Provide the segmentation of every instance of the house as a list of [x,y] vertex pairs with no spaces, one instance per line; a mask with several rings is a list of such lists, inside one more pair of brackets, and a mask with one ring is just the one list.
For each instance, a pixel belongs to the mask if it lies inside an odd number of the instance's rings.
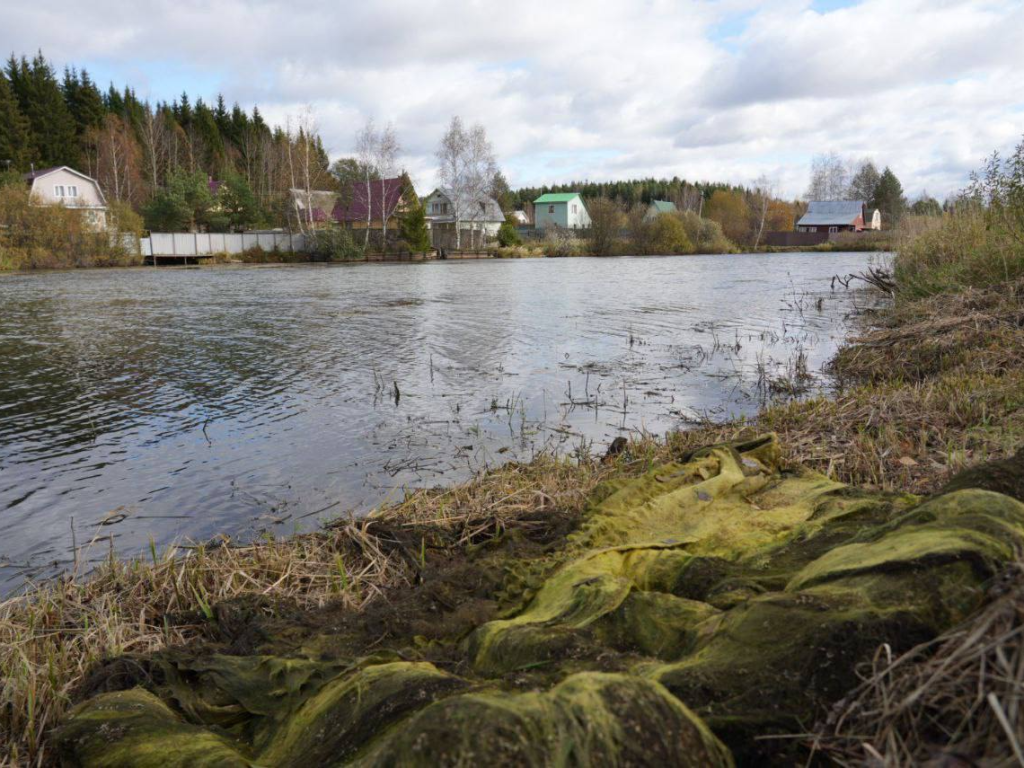
[[368,191],[366,183],[356,182],[341,192],[321,190],[306,191],[301,189],[289,189],[292,200],[290,217],[304,224],[322,225],[332,223],[351,229],[364,229],[382,230],[382,214],[387,214],[388,219],[387,226],[389,232],[397,231],[399,224],[399,216],[408,207],[402,178],[371,180]]
[[674,203],[670,201],[653,200],[648,207],[643,219],[646,223],[652,221],[662,214],[669,213],[677,213],[678,209]]
[[82,211],[85,219],[92,228],[98,230],[105,230],[107,225],[107,203],[98,182],[94,179],[67,166],[58,166],[25,174],[23,178],[29,186],[31,196],[40,205],[62,205]]
[[352,184],[350,189],[338,196],[338,200],[332,211],[332,219],[351,229],[365,229],[369,223],[371,229],[381,229],[383,217],[386,213],[388,230],[397,230],[399,223],[398,216],[407,209],[403,180],[401,177],[382,180],[371,180],[368,190],[366,182],[357,182]]
[[516,210],[511,213],[511,218],[514,224],[518,226],[530,226],[530,219],[527,213],[522,210]]
[[865,229],[869,230],[880,231],[882,228],[882,223],[880,210],[876,208],[871,215],[870,220],[866,219],[865,222]]
[[591,221],[582,199],[578,193],[550,193],[542,195],[534,201],[534,226],[538,228],[558,227],[570,229],[585,229],[590,227]]
[[[859,232],[867,228],[874,228],[865,224],[867,217],[867,207],[863,201],[810,201],[807,211],[799,220],[796,225],[796,232],[825,233],[852,232]],[[874,217],[872,217],[872,226],[874,223]]]
[[[456,196],[449,190],[437,188],[424,201],[427,222],[431,230],[431,239],[435,248],[477,248],[496,236],[505,218],[500,206],[493,198],[485,195],[475,196],[464,196],[456,207]],[[460,232],[456,238],[456,217]]]

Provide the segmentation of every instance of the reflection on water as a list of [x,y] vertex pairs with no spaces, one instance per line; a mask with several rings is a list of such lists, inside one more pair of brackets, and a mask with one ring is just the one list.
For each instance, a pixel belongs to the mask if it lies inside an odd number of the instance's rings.
[[104,557],[111,545],[124,554],[184,537],[196,539],[313,527],[318,516],[363,510],[404,488],[458,480],[499,461],[526,459],[543,448],[570,450],[582,441],[605,445],[624,430],[664,431],[693,419],[753,413],[764,392],[765,374],[779,376],[800,352],[817,373],[843,337],[857,294],[830,290],[830,277],[863,269],[866,254],[789,254],[598,260],[585,259],[241,269],[88,271],[0,277],[0,591],[12,589],[27,571],[49,574],[72,560],[72,527],[79,544],[94,541],[89,557]]

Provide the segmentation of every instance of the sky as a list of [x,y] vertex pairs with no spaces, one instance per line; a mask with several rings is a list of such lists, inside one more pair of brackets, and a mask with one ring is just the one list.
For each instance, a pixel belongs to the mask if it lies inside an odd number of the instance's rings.
[[858,3],[839,0],[583,0],[492,2],[481,0],[161,0],[63,0],[0,0],[0,51],[31,55],[39,49],[57,66],[84,66],[100,84],[130,84],[142,99],[171,100],[183,90],[212,102],[218,93],[278,123],[310,106],[332,159],[352,153],[355,133],[367,119],[394,124],[403,147],[402,161],[419,189],[434,185],[436,147],[452,115],[485,127],[512,187],[655,176],[747,184],[766,174],[787,198],[804,195],[813,154],[831,151],[893,168],[911,199],[925,190],[940,199],[960,188],[991,151],[1011,149],[1024,132],[1024,0],[867,0]]

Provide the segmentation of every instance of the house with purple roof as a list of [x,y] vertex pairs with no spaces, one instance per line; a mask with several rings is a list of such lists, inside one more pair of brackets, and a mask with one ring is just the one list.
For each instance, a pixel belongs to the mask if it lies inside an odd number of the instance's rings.
[[356,182],[340,192],[332,191],[291,189],[292,207],[291,215],[297,222],[307,226],[320,226],[333,224],[356,230],[382,230],[386,220],[388,233],[398,231],[399,217],[407,208],[404,183],[402,177],[381,180],[372,180],[368,183]]

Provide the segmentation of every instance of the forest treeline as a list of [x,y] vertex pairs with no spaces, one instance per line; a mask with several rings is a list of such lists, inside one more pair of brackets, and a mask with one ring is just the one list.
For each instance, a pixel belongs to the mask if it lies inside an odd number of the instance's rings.
[[[148,223],[176,229],[200,226],[211,230],[285,224],[289,188],[309,182],[330,183],[329,161],[321,139],[308,116],[284,127],[268,125],[256,106],[248,113],[236,103],[229,107],[221,95],[211,105],[185,93],[173,101],[152,103],[139,99],[131,87],[101,89],[85,69],[66,68],[60,76],[40,52],[32,58],[10,56],[0,75],[0,170],[10,179],[33,168],[68,165],[98,179],[108,199],[124,202],[144,215]],[[224,183],[219,188],[208,183],[211,178]],[[216,191],[219,205],[210,204]]]

